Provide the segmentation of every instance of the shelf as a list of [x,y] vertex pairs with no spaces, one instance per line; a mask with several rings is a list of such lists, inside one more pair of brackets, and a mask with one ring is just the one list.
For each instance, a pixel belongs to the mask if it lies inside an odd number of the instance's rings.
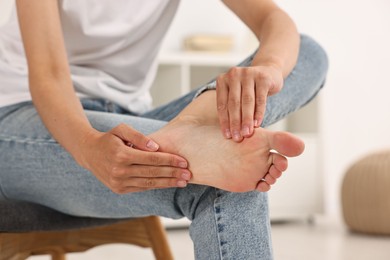
[[[166,103],[208,82],[213,79],[218,75],[225,72],[230,68],[238,64],[250,54],[238,53],[195,52],[187,52],[181,51],[179,52],[166,52],[160,53],[158,58],[159,66],[156,78],[151,89],[151,93],[154,101],[152,105],[158,106]],[[169,91],[165,91],[168,86]]]
[[236,65],[248,56],[248,54],[242,53],[229,53],[207,52],[186,52],[164,52],[159,55],[158,60],[160,65],[180,65],[184,64],[192,66],[198,66],[213,67],[217,66],[228,67]]

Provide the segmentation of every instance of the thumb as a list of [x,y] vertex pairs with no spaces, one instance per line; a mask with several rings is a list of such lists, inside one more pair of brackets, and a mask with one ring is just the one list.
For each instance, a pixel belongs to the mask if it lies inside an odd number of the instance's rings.
[[109,131],[116,136],[122,140],[128,145],[130,144],[131,147],[136,146],[138,150],[151,151],[156,151],[159,149],[159,145],[153,141],[153,140],[129,126],[123,123]]

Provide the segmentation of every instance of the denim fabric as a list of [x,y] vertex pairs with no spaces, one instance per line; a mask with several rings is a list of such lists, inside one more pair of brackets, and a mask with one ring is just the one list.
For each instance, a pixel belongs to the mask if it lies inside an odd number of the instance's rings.
[[[190,185],[183,189],[177,188],[161,189],[123,195],[115,194],[96,179],[93,174],[80,167],[66,151],[53,139],[44,126],[31,102],[25,102],[0,109],[0,200],[13,199],[38,203],[71,215],[104,218],[122,218],[158,215],[175,219],[186,217],[191,220],[190,235],[194,243],[196,259],[212,260],[217,259],[272,259],[272,250],[267,194],[258,192],[233,193],[202,185]],[[311,100],[323,85],[327,68],[327,58],[320,46],[308,37],[302,37],[301,48],[297,65],[285,82],[284,88],[280,93],[269,98],[263,125],[272,124],[289,113],[298,109]],[[195,90],[184,97],[140,116],[131,115],[116,105],[101,99],[82,99],[87,117],[93,126],[100,131],[107,131],[121,123],[127,123],[143,133],[148,134],[157,130],[174,117],[193,99],[198,90]],[[248,57],[240,66],[249,65],[252,57]]]

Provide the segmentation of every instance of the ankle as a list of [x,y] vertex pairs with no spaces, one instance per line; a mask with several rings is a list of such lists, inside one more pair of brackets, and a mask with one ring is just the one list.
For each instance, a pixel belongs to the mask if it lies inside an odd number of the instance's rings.
[[205,92],[191,102],[178,116],[179,119],[184,119],[185,121],[189,121],[195,123],[199,125],[219,125],[219,121],[216,104],[216,91],[210,90]]

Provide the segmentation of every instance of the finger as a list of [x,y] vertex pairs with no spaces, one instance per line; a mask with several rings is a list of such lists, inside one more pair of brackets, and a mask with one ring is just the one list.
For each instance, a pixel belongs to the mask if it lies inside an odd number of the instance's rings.
[[241,131],[241,82],[238,80],[239,76],[237,70],[233,68],[229,73],[228,81],[227,83],[229,87],[228,108],[230,124],[230,130],[234,141],[239,142],[242,140]]
[[[273,165],[278,171],[283,172],[288,168],[288,161],[286,157],[280,154],[276,153],[271,153],[272,159],[272,163]],[[272,169],[272,166],[271,167]]]
[[189,163],[179,156],[172,154],[160,152],[152,152],[154,153],[131,149],[130,156],[131,156],[132,164],[146,165],[153,166],[170,166],[182,168],[187,168]]
[[119,180],[124,180],[130,178],[138,177],[143,178],[174,178],[178,179],[187,180],[187,181],[191,179],[191,174],[189,170],[185,169],[165,166],[153,166],[137,165],[133,165],[120,170],[118,170],[113,173],[113,177]]
[[112,189],[113,192],[117,194],[125,194],[129,193],[142,192],[154,189],[152,188],[146,188],[130,187],[122,187],[124,188],[116,189]]
[[255,89],[255,99],[254,120],[254,126],[256,127],[260,127],[262,120],[263,120],[266,107],[266,103],[267,99],[268,91],[267,87],[264,86],[264,82],[262,80],[258,79],[257,79],[255,83],[256,84]]
[[[144,192],[146,191],[160,189],[167,188],[169,187],[155,187],[147,188],[129,187],[125,187],[117,191],[114,191],[115,193],[120,194],[124,194],[140,192]],[[178,187],[181,188],[185,188],[183,187]]]
[[230,130],[229,118],[228,111],[228,99],[229,91],[227,86],[225,83],[224,75],[221,75],[217,80],[217,85],[216,89],[217,97],[217,108],[218,114],[221,130],[225,138],[230,139],[232,136]]
[[186,181],[182,180],[178,180],[174,178],[130,178],[122,182],[124,187],[148,188],[161,188],[182,187],[186,187],[188,183]]
[[258,184],[256,188],[256,190],[260,191],[261,192],[266,192],[270,190],[271,186],[267,183],[265,181],[261,180]]
[[241,106],[242,111],[241,112],[242,121],[241,132],[242,136],[247,137],[251,136],[253,132],[254,118],[255,96],[255,85],[253,80],[244,80],[242,84],[242,88],[241,101],[242,105]]
[[276,179],[272,177],[273,176],[269,173],[267,173],[264,177],[263,179],[267,184],[272,185],[276,183]]
[[159,147],[157,143],[156,143],[151,139],[143,134],[137,131],[131,127],[127,125],[122,123],[116,127],[111,130],[110,132],[122,140],[127,144],[131,144],[137,147],[138,149],[148,151],[157,151]]

